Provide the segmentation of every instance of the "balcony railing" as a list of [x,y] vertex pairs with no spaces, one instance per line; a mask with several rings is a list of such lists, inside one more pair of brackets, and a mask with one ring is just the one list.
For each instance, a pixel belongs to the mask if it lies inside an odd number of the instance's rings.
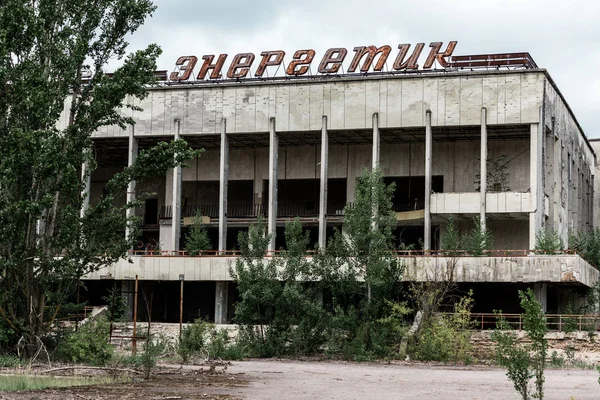
[[[319,215],[319,205],[311,202],[293,203],[283,202],[278,204],[277,217],[315,217]],[[227,213],[228,218],[254,218],[268,215],[268,204],[228,204]],[[203,216],[207,216],[211,218],[219,218],[219,205],[188,205],[183,207],[181,214],[182,218],[195,216],[197,211]],[[346,202],[332,202],[328,204],[327,211],[327,216],[342,216]],[[160,219],[168,219],[172,218],[172,206],[161,206]]]

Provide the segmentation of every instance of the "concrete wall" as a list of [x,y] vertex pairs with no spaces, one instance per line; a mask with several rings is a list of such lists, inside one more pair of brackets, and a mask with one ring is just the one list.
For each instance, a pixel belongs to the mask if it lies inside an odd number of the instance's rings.
[[548,79],[545,85],[544,110],[544,131],[545,139],[543,143],[542,156],[546,158],[542,175],[544,186],[544,193],[549,197],[550,203],[548,228],[556,230],[561,236],[564,243],[568,244],[568,231],[573,230],[587,230],[593,226],[593,177],[595,170],[595,156],[593,151],[585,140],[584,134],[563,98]]
[[[276,117],[278,132],[320,130],[322,115],[328,116],[328,128],[334,130],[371,128],[371,114],[379,113],[380,128],[424,126],[426,109],[432,110],[432,125],[437,126],[479,125],[482,106],[488,108],[488,124],[525,124],[538,122],[545,77],[543,71],[514,71],[491,71],[448,74],[377,76],[338,80],[317,79],[313,81],[263,82],[177,87],[164,87],[150,90],[150,95],[142,101],[137,100],[132,103],[142,108],[141,112],[124,109],[123,113],[133,117],[136,122],[136,136],[173,136],[176,128],[175,120],[181,120],[181,134],[218,134],[223,117],[228,120],[227,128],[230,133],[267,132],[269,118]],[[116,126],[102,127],[97,133],[97,137],[125,137],[128,133]],[[66,110],[60,124],[66,123]]]
[[[461,257],[456,260],[455,278],[456,282],[562,282],[577,283],[590,286],[599,279],[599,271],[592,267],[578,256],[574,255],[561,256],[494,257]],[[133,279],[137,274],[140,280],[179,280],[179,274],[185,274],[186,280],[201,281],[233,281],[229,271],[230,267],[235,266],[236,257],[150,257],[140,256],[131,258],[131,262],[122,260],[115,264],[90,274],[83,278],[93,280],[110,278],[118,280]],[[402,279],[409,280],[441,279],[452,260],[442,257],[399,257],[405,263],[406,271]]]
[[[462,193],[475,191],[477,175],[479,171],[479,141],[473,142],[436,142],[433,147],[433,175],[444,175],[444,192]],[[329,178],[348,178],[347,197],[352,202],[355,187],[354,182],[364,169],[371,167],[372,145],[331,145],[329,151]],[[381,167],[385,176],[424,176],[424,144],[417,142],[404,144],[386,144],[381,147]],[[255,180],[255,202],[262,202],[262,182],[268,179],[268,149],[263,148],[255,149],[230,149],[229,180]],[[529,174],[523,173],[529,166],[529,140],[494,140],[489,143],[490,158],[505,154],[509,179],[508,185],[513,192],[525,192],[529,190]],[[301,146],[299,147],[280,147],[278,160],[279,164],[279,179],[320,179],[320,146]],[[219,181],[219,150],[207,150],[197,159],[187,161],[188,167],[183,169],[182,177],[183,181]],[[171,195],[166,192],[168,203]],[[170,182],[170,173],[166,178]],[[494,205],[493,198],[490,204]]]

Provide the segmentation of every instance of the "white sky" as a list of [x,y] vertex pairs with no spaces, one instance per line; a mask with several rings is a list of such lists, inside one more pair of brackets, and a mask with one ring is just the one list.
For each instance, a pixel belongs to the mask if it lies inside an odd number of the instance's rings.
[[158,10],[131,39],[131,49],[141,48],[152,42],[159,44],[164,51],[158,62],[158,69],[173,70],[175,61],[181,55],[229,54],[225,68],[234,55],[241,52],[253,52],[257,57],[252,67],[256,68],[261,50],[286,50],[286,63],[295,51],[301,49],[315,49],[317,53],[312,65],[314,70],[325,50],[331,47],[346,47],[349,51],[346,61],[353,55],[352,48],[361,45],[391,45],[393,50],[388,61],[389,65],[397,53],[397,44],[425,42],[422,58],[428,53],[430,41],[444,41],[444,50],[449,40],[458,40],[454,55],[488,53],[529,52],[539,67],[547,69],[573,110],[588,137],[600,137],[600,74],[596,69],[600,62],[600,1],[588,0],[409,0],[252,0],[157,0]]

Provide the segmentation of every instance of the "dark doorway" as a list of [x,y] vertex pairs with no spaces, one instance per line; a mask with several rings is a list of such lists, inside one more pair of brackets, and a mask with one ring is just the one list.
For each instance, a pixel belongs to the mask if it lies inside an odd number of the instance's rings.
[[144,220],[144,224],[149,225],[158,224],[158,199],[145,199]]

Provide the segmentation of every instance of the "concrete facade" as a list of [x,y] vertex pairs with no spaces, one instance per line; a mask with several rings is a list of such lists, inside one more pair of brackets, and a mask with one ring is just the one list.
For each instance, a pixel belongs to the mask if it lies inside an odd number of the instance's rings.
[[[548,73],[542,69],[460,71],[331,78],[317,77],[305,80],[246,82],[152,87],[148,98],[133,103],[144,111],[123,110],[136,121],[135,129],[104,127],[94,135],[95,144],[107,154],[91,178],[90,201],[96,200],[109,177],[128,163],[109,153],[115,149],[125,150],[131,162],[138,148],[179,137],[206,150],[200,157],[154,181],[131,185],[127,198],[144,191],[155,192],[136,212],[144,217],[142,247],[147,254],[149,240],[173,256],[181,247],[187,227],[181,223],[200,209],[215,237],[213,248],[222,254],[217,257],[157,257],[133,256],[130,263],[124,261],[85,277],[95,281],[107,276],[121,281],[137,277],[153,281],[177,280],[182,273],[187,280],[215,282],[215,321],[227,322],[229,268],[236,259],[222,256],[235,247],[235,236],[259,216],[264,216],[273,239],[268,250],[279,249],[278,232],[288,218],[298,216],[311,233],[313,244],[325,246],[330,226],[342,227],[344,205],[354,200],[355,181],[365,169],[379,167],[388,181],[397,182],[394,203],[398,217],[398,245],[405,230],[413,242],[422,241],[424,250],[438,249],[449,216],[456,217],[461,233],[472,229],[475,217],[493,234],[495,250],[533,250],[538,233],[552,230],[558,232],[566,249],[570,230],[589,230],[594,226],[594,178],[597,169],[594,151],[582,129]],[[545,297],[547,282],[589,286],[598,280],[598,271],[577,256],[532,256],[460,258],[456,279],[462,282],[536,283],[537,293]],[[447,261],[438,257],[407,257],[408,279],[426,279]]]

